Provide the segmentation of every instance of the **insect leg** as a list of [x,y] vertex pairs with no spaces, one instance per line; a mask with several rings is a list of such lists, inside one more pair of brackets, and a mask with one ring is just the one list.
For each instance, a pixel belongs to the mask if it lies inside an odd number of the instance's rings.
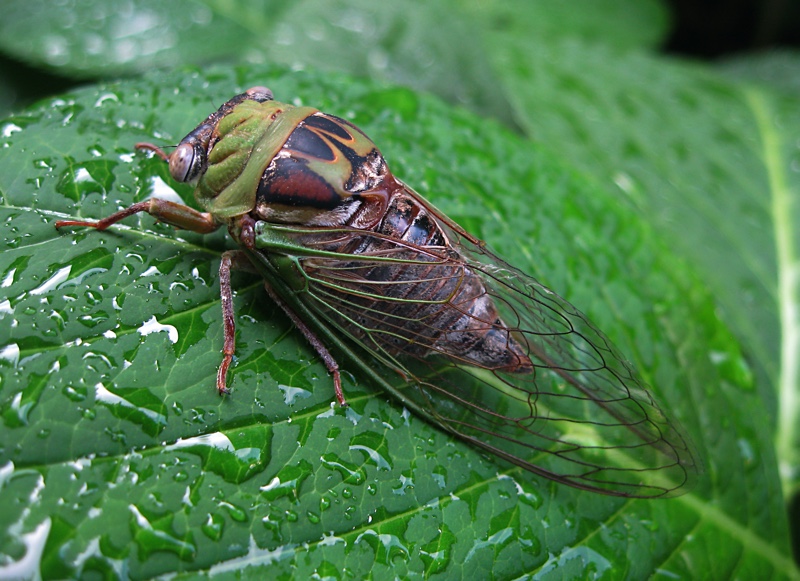
[[347,405],[342,388],[339,367],[334,358],[320,340],[313,332],[275,292],[265,281],[265,288],[270,297],[275,303],[279,305],[284,312],[312,346],[322,359],[333,378],[336,399],[341,406]]
[[188,206],[157,198],[151,198],[145,201],[136,203],[129,207],[110,215],[98,221],[68,220],[60,220],[55,223],[56,228],[70,226],[91,227],[101,231],[126,218],[137,213],[146,212],[161,221],[179,228],[201,233],[211,233],[220,226],[209,213],[200,212]]
[[[232,292],[230,282],[230,273],[232,268],[257,272],[246,253],[238,250],[224,252],[222,256],[219,273],[224,332],[223,359],[218,372],[217,385],[220,396],[229,393],[226,383],[227,372],[235,350],[235,317],[232,300]],[[284,312],[312,346],[322,359],[333,378],[336,398],[340,405],[347,406],[342,389],[339,367],[334,358],[320,340],[313,332],[275,292],[266,281],[264,285],[269,296]]]
[[233,308],[232,293],[230,282],[230,271],[235,262],[236,268],[252,269],[252,265],[246,255],[241,251],[227,251],[222,254],[219,272],[221,302],[222,308],[224,337],[223,358],[218,371],[217,380],[217,388],[220,395],[231,393],[226,384],[227,373],[235,351],[235,316]]

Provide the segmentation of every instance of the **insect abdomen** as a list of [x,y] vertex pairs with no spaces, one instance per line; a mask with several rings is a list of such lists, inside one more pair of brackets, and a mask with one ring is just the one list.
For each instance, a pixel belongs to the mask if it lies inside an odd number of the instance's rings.
[[[480,276],[472,271],[449,242],[439,223],[414,199],[401,190],[392,195],[383,219],[372,232],[347,240],[347,248],[339,247],[334,251],[358,255],[358,260],[344,261],[336,272],[328,268],[323,271],[314,271],[314,260],[308,260],[305,267],[310,276],[326,277],[336,306],[331,310],[341,312],[345,327],[360,338],[371,340],[392,354],[403,353],[419,357],[438,352],[456,360],[490,369],[512,372],[531,371],[532,364],[523,347],[502,320]],[[364,259],[369,256],[392,259],[388,262]]]
[[472,271],[450,242],[442,226],[405,186],[392,177],[380,152],[369,138],[347,121],[315,111],[296,125],[259,180],[253,218],[274,223],[294,223],[309,227],[322,226],[330,229],[297,236],[301,245],[356,258],[338,261],[301,259],[306,274],[322,282],[327,294],[316,297],[320,307],[360,340],[371,341],[391,354],[404,353],[419,357],[438,352],[459,361],[491,369],[518,372],[528,371],[533,367],[525,350],[502,320],[480,276]]

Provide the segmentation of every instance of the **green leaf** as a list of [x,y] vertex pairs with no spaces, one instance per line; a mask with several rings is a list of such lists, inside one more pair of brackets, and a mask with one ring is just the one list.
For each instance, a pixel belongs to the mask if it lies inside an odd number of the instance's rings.
[[800,280],[795,274],[800,268],[800,174],[794,170],[799,156],[795,136],[800,130],[800,101],[794,96],[733,82],[710,70],[633,52],[625,53],[575,39],[542,43],[532,39],[510,39],[496,35],[489,45],[512,98],[519,121],[528,135],[590,175],[637,210],[680,255],[685,257],[709,284],[727,322],[735,330],[753,364],[759,390],[772,417],[786,479],[785,490],[789,494],[800,482],[800,323],[796,314],[800,303]]
[[670,20],[666,5],[659,0],[573,0],[567,2],[553,0],[457,0],[460,7],[472,15],[476,21],[480,22],[482,31],[501,35],[503,39],[510,41],[532,39],[545,44],[552,40],[561,41],[568,37],[612,46],[618,49],[655,48],[662,44],[669,30]]
[[[235,572],[262,578],[357,577],[516,578],[525,576],[639,578],[660,572],[681,577],[798,576],[787,549],[787,527],[766,413],[735,339],[718,320],[712,295],[633,212],[537,147],[488,121],[411,91],[338,76],[245,67],[167,74],[82,89],[0,122],[0,244],[0,416],[4,425],[0,437],[0,576],[143,578],[167,574],[189,577]],[[402,409],[343,364],[349,409],[335,407],[331,380],[314,353],[250,275],[236,275],[237,358],[230,374],[233,395],[220,399],[213,384],[223,342],[216,270],[227,241],[224,232],[204,236],[174,231],[146,216],[135,216],[106,232],[54,230],[56,218],[104,216],[150,195],[191,197],[191,188],[171,182],[164,162],[133,151],[135,141],[175,144],[219,103],[248,86],[266,84],[284,101],[313,105],[354,121],[379,144],[395,173],[503,256],[577,304],[634,360],[670,413],[696,441],[707,470],[692,493],[667,501],[636,501],[605,497],[556,485],[486,457]]]
[[0,23],[0,49],[31,64],[57,69],[60,73],[85,78],[116,77],[163,67],[193,64],[204,67],[211,62],[281,63],[296,68],[312,67],[396,82],[437,94],[450,101],[462,103],[511,123],[510,107],[479,43],[462,44],[464,38],[478,38],[478,26],[460,12],[451,0],[423,3],[406,0],[378,4],[369,0],[299,0],[291,3],[263,0],[232,2],[221,0],[145,0],[133,3],[122,0],[92,0],[54,4],[45,0],[9,0],[4,5],[4,16]]
[[797,94],[800,89],[800,51],[775,50],[769,52],[735,56],[718,63],[718,70],[730,77],[737,80],[765,84],[786,92]]

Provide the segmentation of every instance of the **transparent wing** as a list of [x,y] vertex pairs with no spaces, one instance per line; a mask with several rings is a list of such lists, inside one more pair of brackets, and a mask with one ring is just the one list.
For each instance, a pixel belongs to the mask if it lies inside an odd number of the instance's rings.
[[[450,243],[444,246],[425,246],[357,230],[339,230],[333,235],[368,253],[313,253],[297,258],[308,281],[302,302],[391,370],[392,391],[409,407],[448,431],[496,456],[550,479],[582,489],[626,497],[665,497],[683,493],[692,485],[700,466],[692,446],[675,422],[668,419],[636,373],[604,335],[567,301],[449,228]],[[493,365],[471,355],[461,336],[453,328],[470,322],[473,339],[485,340],[478,350],[491,351],[486,342],[503,345],[529,365]],[[475,303],[488,298],[497,310],[489,315]],[[304,247],[313,249],[313,229],[304,233]],[[319,234],[329,240],[332,232],[320,230]],[[483,285],[468,283],[476,275]]]

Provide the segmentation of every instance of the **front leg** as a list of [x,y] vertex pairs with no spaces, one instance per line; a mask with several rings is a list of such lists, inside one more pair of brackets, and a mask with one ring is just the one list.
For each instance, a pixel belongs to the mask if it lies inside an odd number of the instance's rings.
[[129,207],[117,212],[98,221],[70,220],[60,220],[55,223],[56,228],[71,226],[91,227],[101,231],[118,222],[134,214],[144,212],[163,222],[179,228],[203,234],[212,232],[219,228],[220,224],[208,213],[200,212],[188,206],[157,198],[152,198],[145,201],[136,203]]

